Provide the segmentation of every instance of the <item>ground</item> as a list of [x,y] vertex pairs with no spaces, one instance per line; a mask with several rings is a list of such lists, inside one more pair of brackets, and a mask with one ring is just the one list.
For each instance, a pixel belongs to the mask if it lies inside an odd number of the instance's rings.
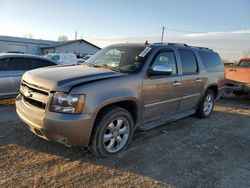
[[211,117],[207,119],[198,119],[192,116],[145,132],[136,132],[132,141],[127,150],[123,153],[113,157],[105,159],[96,159],[89,153],[79,148],[68,148],[59,144],[46,141],[39,138],[32,134],[18,118],[15,112],[15,108],[12,101],[5,100],[0,102],[0,187],[21,187],[25,186],[32,187],[112,187],[190,187],[250,187],[250,103],[249,96],[238,98],[231,96],[218,100],[215,110]]

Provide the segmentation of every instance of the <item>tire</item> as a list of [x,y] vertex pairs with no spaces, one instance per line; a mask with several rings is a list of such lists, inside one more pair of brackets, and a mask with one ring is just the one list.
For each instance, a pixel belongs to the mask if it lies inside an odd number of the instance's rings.
[[109,157],[118,154],[126,149],[133,135],[134,125],[134,121],[130,113],[125,109],[117,106],[113,106],[104,110],[96,120],[94,128],[92,133],[90,142],[89,147],[91,153],[97,157]]
[[200,118],[208,118],[211,114],[213,110],[215,98],[214,92],[212,90],[208,89],[205,94],[196,111],[196,114],[195,115]]

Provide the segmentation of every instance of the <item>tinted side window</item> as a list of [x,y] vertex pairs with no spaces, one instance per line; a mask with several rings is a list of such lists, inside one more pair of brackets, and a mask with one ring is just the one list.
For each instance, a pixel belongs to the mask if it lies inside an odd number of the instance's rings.
[[23,60],[25,65],[25,69],[28,70],[30,70],[43,67],[48,66],[50,66],[55,65],[53,63],[45,60],[39,59],[28,58],[24,58]]
[[209,52],[204,52],[200,51],[199,54],[205,67],[206,71],[211,72],[217,72],[224,71],[224,66],[218,54]]
[[40,60],[40,62],[41,62],[43,66],[41,67],[49,66],[53,66],[58,64],[55,63],[50,61],[44,60]]
[[160,52],[156,57],[154,60],[153,64],[151,66],[163,65],[167,65],[165,64],[172,66],[173,70],[172,74],[177,74],[177,66],[175,57],[174,52],[170,51],[166,51],[168,52]]
[[198,67],[196,58],[193,52],[189,50],[179,50],[179,54],[180,56],[181,62],[183,73],[184,74],[193,74],[198,72]]
[[24,70],[23,64],[22,63],[20,59],[21,58],[8,58],[4,59],[1,59],[0,62],[0,71],[19,71]]

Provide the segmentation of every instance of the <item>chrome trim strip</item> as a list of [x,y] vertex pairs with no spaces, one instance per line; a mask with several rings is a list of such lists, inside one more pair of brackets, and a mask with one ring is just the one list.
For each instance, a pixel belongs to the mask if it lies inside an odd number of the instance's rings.
[[181,98],[184,99],[196,96],[200,95],[202,94],[198,93],[196,94],[188,95]]
[[148,107],[156,105],[170,102],[182,99],[180,98],[173,98],[175,99],[171,99],[163,101],[158,102],[145,105],[145,107]]
[[166,103],[171,102],[182,99],[184,99],[192,97],[201,95],[201,93],[197,93],[197,94],[188,95],[180,98],[176,98],[167,100],[154,103],[144,105],[146,106],[144,107],[148,107],[152,106]]

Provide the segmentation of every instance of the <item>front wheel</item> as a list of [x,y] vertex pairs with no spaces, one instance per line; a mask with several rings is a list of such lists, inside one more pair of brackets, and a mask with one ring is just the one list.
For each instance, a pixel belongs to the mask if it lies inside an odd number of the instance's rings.
[[126,109],[114,106],[103,111],[103,112],[97,120],[92,134],[90,143],[89,147],[91,152],[98,157],[108,157],[124,151],[127,147],[131,139],[133,134],[134,122],[132,117],[130,113]]
[[213,110],[215,97],[214,92],[212,90],[208,89],[205,94],[204,97],[200,103],[196,111],[196,115],[201,118],[206,118],[210,116]]

